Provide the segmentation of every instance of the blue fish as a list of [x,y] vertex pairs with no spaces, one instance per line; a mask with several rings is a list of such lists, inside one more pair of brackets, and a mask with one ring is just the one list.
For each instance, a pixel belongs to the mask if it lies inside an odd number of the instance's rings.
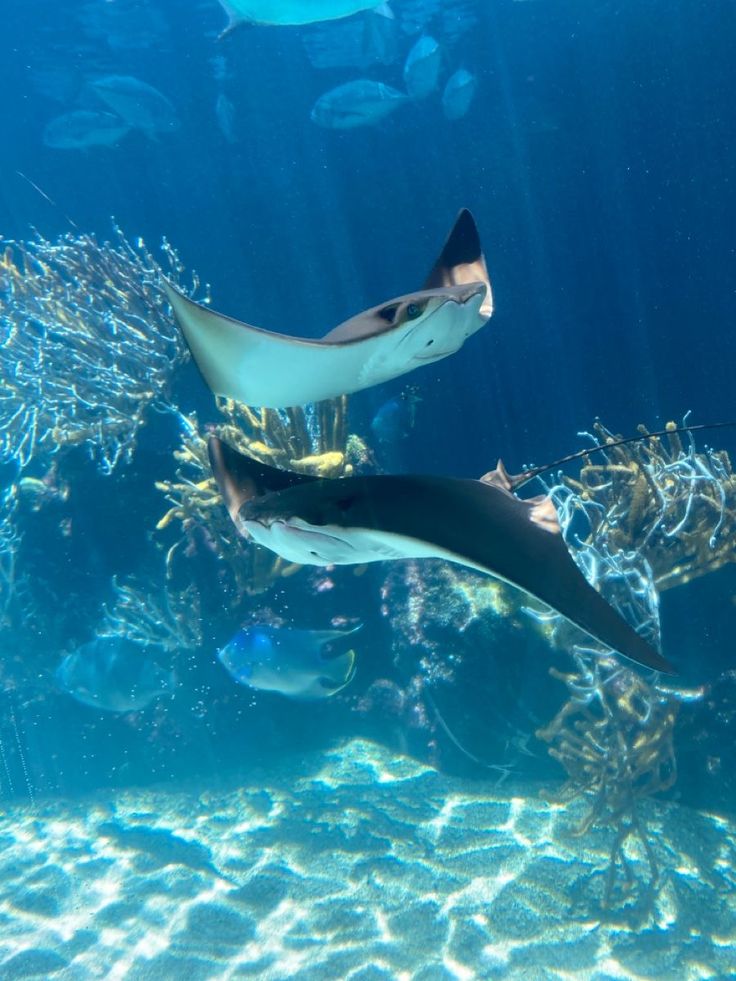
[[148,657],[141,645],[121,636],[103,636],[81,646],[65,657],[56,671],[56,681],[62,690],[81,703],[96,709],[121,713],[140,711],[160,696],[173,694],[176,682],[173,672],[165,670]]
[[260,624],[242,627],[229,643],[218,652],[218,658],[236,682],[258,690],[278,692],[290,698],[312,700],[329,697],[349,684],[355,673],[355,652],[351,650],[335,655],[334,646],[359,630],[360,626],[348,631],[332,630],[328,631],[304,630]]

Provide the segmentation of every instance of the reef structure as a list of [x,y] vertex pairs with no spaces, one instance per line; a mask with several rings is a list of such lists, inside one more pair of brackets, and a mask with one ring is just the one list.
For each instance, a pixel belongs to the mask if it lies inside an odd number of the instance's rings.
[[[404,572],[393,570],[384,587],[384,611],[395,633],[394,658],[406,698],[413,697],[413,712],[427,718],[424,758],[437,759],[437,742],[443,728],[467,757],[502,770],[524,765],[524,772],[534,771],[521,754],[537,755],[530,739],[534,733],[568,774],[559,799],[586,798],[591,804],[573,833],[584,834],[599,825],[614,829],[602,901],[604,909],[623,901],[643,915],[660,880],[660,863],[638,815],[641,799],[670,789],[677,778],[673,733],[681,704],[702,699],[706,690],[680,691],[637,673],[564,619],[506,587],[445,563],[408,563]],[[588,580],[656,646],[660,639],[659,594],[732,563],[736,546],[736,481],[727,452],[698,449],[690,434],[684,442],[669,423],[668,435],[604,449],[602,453],[585,457],[578,477],[561,476],[544,487],[554,502],[567,543]],[[566,685],[567,697],[549,724],[538,722],[550,709],[551,690],[538,691],[524,666],[542,656],[554,659],[549,674]],[[643,848],[650,877],[644,884],[632,881],[630,849]],[[605,446],[618,437],[597,422],[591,440]],[[518,679],[516,695],[503,686],[510,676]],[[485,728],[469,725],[468,717],[485,720]],[[616,888],[622,870],[623,889]]]
[[52,241],[38,234],[28,241],[0,240],[0,371],[4,382],[0,394],[0,464],[8,481],[0,498],[0,642],[6,643],[14,683],[47,677],[39,667],[56,656],[79,624],[81,609],[93,612],[96,592],[85,583],[84,595],[75,592],[74,573],[81,571],[91,549],[74,540],[73,495],[99,480],[111,482],[110,492],[125,506],[125,490],[117,475],[135,456],[140,431],[154,410],[171,411],[171,388],[176,371],[187,356],[185,345],[171,320],[163,283],[164,276],[193,294],[205,294],[196,275],[187,278],[175,249],[164,239],[159,263],[140,238],[130,242],[115,224],[111,241],[100,241],[92,235],[66,234]]
[[[104,472],[112,472],[120,461],[129,461],[134,451],[136,435],[149,405],[166,398],[175,369],[185,357],[185,347],[168,314],[168,304],[160,282],[163,270],[139,238],[133,246],[116,225],[114,242],[99,243],[92,235],[66,235],[53,242],[41,236],[27,242],[0,241],[0,368],[5,383],[0,394],[0,461],[15,460],[22,470],[34,459],[47,464],[63,450],[84,444]],[[164,240],[162,252],[167,265],[165,275],[179,284],[183,268],[174,249]],[[196,275],[192,282],[192,292],[200,291]]]
[[[577,478],[562,476],[559,485],[550,491],[565,520],[570,509],[585,512],[590,526],[587,540],[594,542],[604,541],[610,553],[627,554],[635,551],[649,566],[654,587],[660,592],[695,579],[736,560],[736,479],[728,453],[707,448],[698,452],[692,434],[687,434],[685,445],[674,423],[669,423],[667,437],[651,437],[640,442],[612,447],[586,460]],[[594,443],[605,446],[619,438],[597,421],[590,436]],[[649,435],[644,425],[637,428],[642,436]]]

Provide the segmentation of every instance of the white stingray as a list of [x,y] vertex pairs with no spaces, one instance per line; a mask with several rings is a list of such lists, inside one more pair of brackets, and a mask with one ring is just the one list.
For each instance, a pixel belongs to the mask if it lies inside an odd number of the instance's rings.
[[219,0],[229,18],[228,31],[241,23],[250,23],[279,26],[296,26],[341,19],[363,11],[373,10],[387,17],[393,17],[388,3],[377,0]]
[[191,300],[170,284],[165,284],[169,300],[198,367],[213,392],[252,405],[275,408],[295,406],[348,394],[376,385],[453,354],[490,319],[493,309],[490,284],[475,223],[468,210],[461,212],[423,289],[384,303],[347,320],[319,340],[307,340],[265,330],[231,319]]

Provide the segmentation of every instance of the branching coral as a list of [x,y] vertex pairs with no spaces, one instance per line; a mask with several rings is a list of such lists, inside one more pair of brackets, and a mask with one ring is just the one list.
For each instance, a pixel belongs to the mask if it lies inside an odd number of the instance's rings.
[[673,734],[678,705],[672,694],[647,683],[639,675],[606,656],[591,658],[575,654],[575,670],[566,674],[552,668],[550,674],[567,685],[569,698],[550,724],[538,731],[536,735],[550,745],[550,755],[567,770],[568,780],[558,796],[563,799],[592,794],[591,806],[574,833],[581,836],[597,823],[611,824],[615,829],[603,900],[603,908],[610,908],[619,864],[623,870],[626,888],[631,888],[635,880],[624,851],[626,840],[634,836],[641,842],[650,868],[649,895],[653,894],[660,874],[657,859],[637,813],[637,800],[668,789],[674,784],[677,772],[673,746]]
[[[0,241],[0,370],[4,382],[0,397],[0,460],[14,460],[22,469],[35,459],[47,467],[53,457],[65,449],[85,443],[103,471],[110,473],[121,460],[130,460],[147,406],[165,396],[175,368],[184,356],[184,345],[168,314],[167,301],[160,285],[162,270],[140,239],[133,247],[115,227],[115,242],[99,244],[92,235],[64,236],[54,242],[39,236],[27,243]],[[179,284],[182,268],[174,249],[164,241],[163,251],[168,265],[166,275]],[[199,288],[195,277],[192,290]]]
[[[182,533],[168,550],[168,568],[183,549],[188,555],[195,551],[203,539],[225,566],[236,602],[242,594],[264,592],[278,577],[291,575],[297,568],[259,546],[247,544],[237,533],[225,510],[208,463],[206,440],[209,431],[201,429],[195,415],[179,415],[182,431],[182,445],[174,454],[178,466],[175,480],[156,483],[172,506],[158,523],[157,530],[162,531],[175,521],[180,522]],[[256,410],[228,399],[218,399],[217,406],[224,420],[210,430],[237,449],[269,465],[321,476],[333,477],[351,474],[368,459],[368,450],[358,437],[347,433],[347,398],[343,397],[304,408]]]
[[98,636],[119,636],[145,647],[157,648],[163,652],[170,653],[198,648],[202,640],[196,591],[191,587],[179,592],[172,590],[167,583],[159,589],[144,587],[133,579],[120,583],[113,579],[114,603],[105,607],[103,619],[96,632]]
[[[584,507],[590,521],[590,540],[605,541],[610,553],[635,551],[649,563],[657,590],[661,591],[689,581],[736,560],[736,478],[728,454],[711,450],[697,451],[691,436],[686,449],[678,433],[671,432],[666,439],[656,438],[611,448],[603,453],[603,462],[586,461],[577,479],[562,477],[562,485],[572,492],[565,507]],[[600,423],[596,423],[591,439],[605,445],[616,437]],[[644,435],[648,431],[641,425],[638,430]],[[674,423],[669,423],[667,429],[674,430]]]
[[17,495],[15,486],[11,486],[0,493],[0,630],[7,628],[10,624],[12,604],[18,593],[19,582],[17,563],[20,538],[16,524]]
[[[563,477],[558,485],[548,489],[558,509],[561,525],[587,578],[653,643],[659,644],[659,592],[711,572],[736,558],[736,479],[726,452],[698,451],[691,437],[686,450],[676,432],[668,435],[604,450],[603,463],[585,462],[578,479]],[[593,794],[593,802],[577,833],[583,833],[596,823],[608,823],[615,828],[603,905],[610,906],[618,867],[622,866],[627,887],[634,883],[624,852],[625,841],[634,835],[642,843],[651,870],[648,894],[652,897],[660,874],[654,853],[635,807],[640,799],[671,787],[677,777],[672,738],[679,701],[701,699],[703,691],[677,692],[646,681],[602,651],[588,648],[557,618],[550,618],[547,625],[555,644],[571,650],[577,669],[572,673],[550,672],[568,686],[569,698],[553,721],[536,734],[550,744],[550,754],[565,767],[569,778],[563,793],[569,796]],[[594,427],[595,441],[605,445],[615,438],[600,422]]]

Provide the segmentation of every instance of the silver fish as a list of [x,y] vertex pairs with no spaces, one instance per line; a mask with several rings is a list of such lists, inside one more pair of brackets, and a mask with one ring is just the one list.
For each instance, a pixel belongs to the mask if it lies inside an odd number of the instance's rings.
[[314,105],[311,112],[311,120],[324,128],[337,129],[346,129],[374,125],[391,114],[410,99],[407,95],[383,83],[367,79],[358,79],[336,87],[323,94]]
[[447,81],[442,98],[442,106],[445,117],[449,120],[454,121],[463,118],[467,113],[474,98],[477,86],[477,78],[465,69],[459,69]]
[[411,49],[404,65],[404,81],[407,92],[412,98],[423,99],[429,96],[437,89],[442,62],[442,52],[437,40],[425,34],[414,45]]
[[56,670],[56,680],[60,689],[81,703],[96,709],[120,713],[139,711],[161,696],[173,694],[176,684],[174,673],[164,669],[149,658],[141,646],[123,637],[98,637],[67,655]]
[[45,145],[55,149],[77,150],[103,146],[115,146],[129,131],[130,127],[118,116],[108,112],[84,110],[77,110],[57,116],[49,121],[44,129],[43,140]]
[[142,130],[148,136],[155,139],[159,134],[171,132],[179,128],[180,123],[172,104],[159,90],[133,76],[107,75],[93,80],[90,85],[95,94],[130,127]]

